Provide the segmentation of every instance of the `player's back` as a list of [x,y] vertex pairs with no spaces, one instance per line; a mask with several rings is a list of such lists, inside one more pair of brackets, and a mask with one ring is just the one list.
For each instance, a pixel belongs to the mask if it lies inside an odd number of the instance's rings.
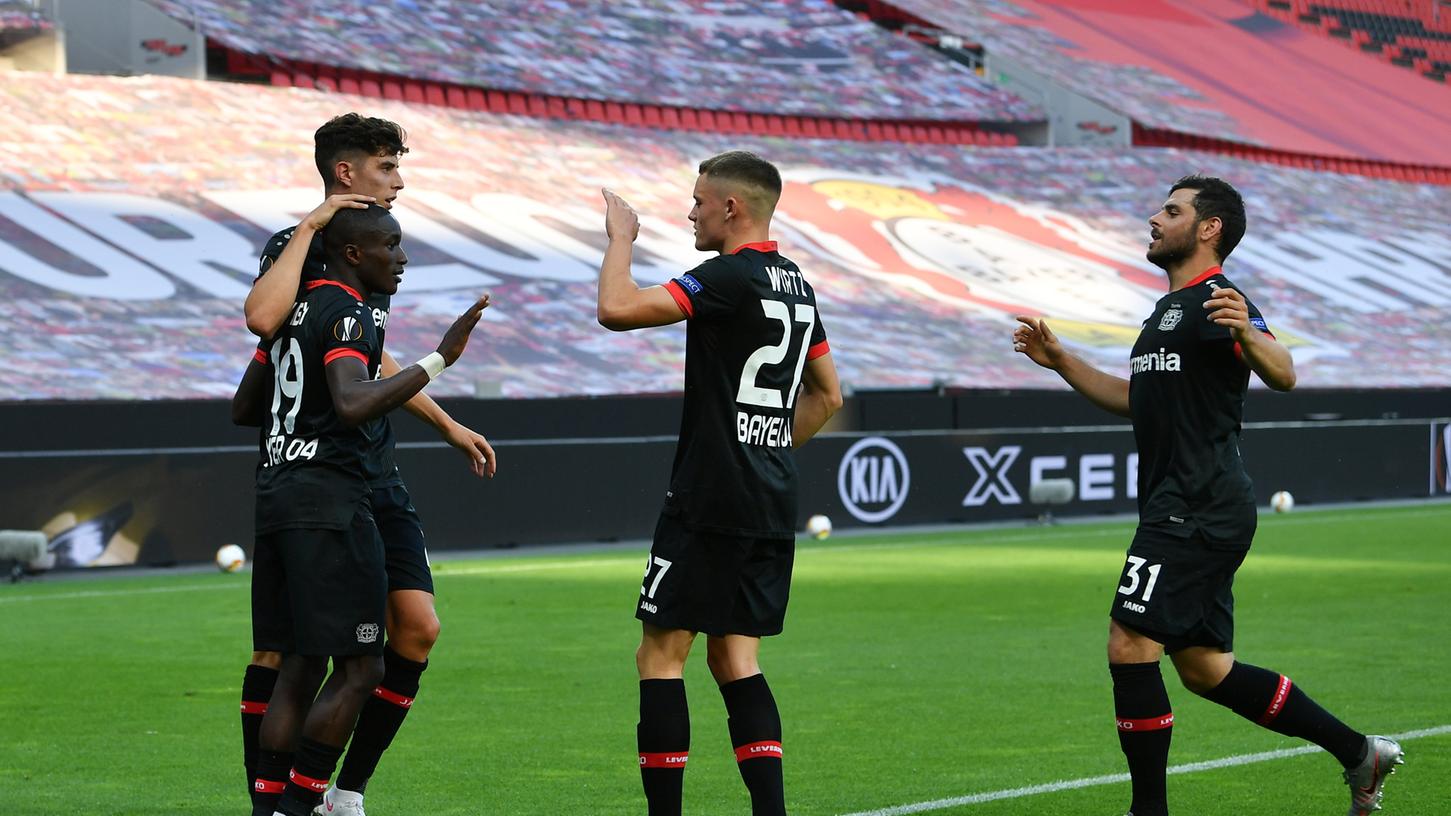
[[713,259],[668,284],[688,316],[685,399],[680,436],[666,508],[694,527],[741,535],[789,538],[795,527],[797,473],[792,448],[792,428],[797,390],[808,358],[827,351],[825,335],[817,310],[814,290],[795,264],[778,253],[774,242],[761,242]]
[[313,280],[304,285],[304,293],[271,344],[269,359],[273,376],[271,397],[261,431],[260,459],[257,476],[259,532],[286,526],[342,527],[352,517],[357,498],[366,493],[365,454],[371,443],[363,427],[347,427],[335,412],[325,370],[328,363],[345,356],[361,360],[376,378],[381,354],[369,311],[358,291],[336,281]]

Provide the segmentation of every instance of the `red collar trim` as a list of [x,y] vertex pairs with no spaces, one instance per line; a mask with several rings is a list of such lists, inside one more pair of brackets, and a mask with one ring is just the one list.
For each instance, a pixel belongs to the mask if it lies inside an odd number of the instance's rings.
[[1216,275],[1220,275],[1222,271],[1220,266],[1214,266],[1192,280],[1180,287],[1180,290],[1189,288],[1195,286]]
[[327,279],[319,279],[306,282],[305,286],[308,291],[314,290],[322,286],[330,285],[339,287],[361,303],[364,299],[358,291],[338,281]]
[[778,244],[774,241],[757,242],[744,244],[727,254],[736,254],[744,250],[748,249],[766,253],[776,252]]

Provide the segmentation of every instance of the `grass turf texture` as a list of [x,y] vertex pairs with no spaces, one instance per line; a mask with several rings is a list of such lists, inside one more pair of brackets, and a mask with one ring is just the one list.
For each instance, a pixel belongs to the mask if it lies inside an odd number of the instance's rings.
[[[800,546],[787,633],[763,646],[763,664],[783,711],[788,798],[795,814],[839,814],[1122,771],[1103,651],[1107,610],[1131,530],[1123,523],[830,539]],[[643,814],[635,757],[637,623],[630,617],[644,562],[642,551],[447,562],[436,570],[443,633],[415,707],[369,789],[368,808],[373,814]],[[35,582],[0,588],[5,660],[0,666],[0,815],[247,812],[238,733],[238,689],[249,650],[247,575],[214,575]],[[1237,652],[1247,661],[1283,672],[1354,727],[1388,734],[1451,723],[1444,678],[1451,673],[1445,600],[1451,593],[1451,505],[1336,511],[1263,517],[1257,542],[1237,581]],[[1181,814],[1342,814],[1347,795],[1334,760],[1321,753],[1170,778],[1172,803]],[[693,731],[685,811],[700,814],[749,813],[748,801],[733,764],[722,705],[705,667],[702,642],[687,669]],[[1165,661],[1176,718],[1172,764],[1297,746],[1179,688]],[[1408,762],[1388,786],[1387,814],[1439,813],[1451,773],[1451,734],[1407,742]],[[932,811],[947,814],[1120,815],[1129,799],[1126,783]]]

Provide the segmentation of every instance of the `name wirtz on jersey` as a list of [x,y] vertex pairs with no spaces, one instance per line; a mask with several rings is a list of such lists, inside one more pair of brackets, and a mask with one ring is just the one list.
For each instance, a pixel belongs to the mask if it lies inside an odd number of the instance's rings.
[[1177,353],[1165,353],[1165,349],[1161,347],[1158,352],[1151,352],[1130,358],[1132,374],[1160,371],[1181,371],[1181,356]]
[[800,272],[790,270],[775,266],[766,266],[765,270],[768,276],[772,289],[779,292],[801,296],[805,297],[804,281]]

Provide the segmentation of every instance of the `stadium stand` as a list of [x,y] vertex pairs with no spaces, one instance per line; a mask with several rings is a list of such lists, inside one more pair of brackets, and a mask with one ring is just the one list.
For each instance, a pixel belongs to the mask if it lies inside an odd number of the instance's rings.
[[527,95],[544,95],[588,104],[587,100],[715,111],[919,121],[1034,121],[1043,119],[1043,110],[902,37],[887,33],[824,0],[689,0],[667,3],[656,0],[611,0],[564,7],[521,0],[481,3],[464,0],[422,0],[394,5],[360,3],[353,0],[149,0],[172,17],[200,28],[211,41],[241,54],[264,57],[272,84],[328,87],[435,104],[468,103],[468,87],[522,93],[516,105],[550,104]]
[[0,0],[0,31],[9,32],[16,32],[36,30],[49,30],[55,27],[54,21],[42,12],[28,3],[17,0]]
[[852,387],[1057,387],[1054,377],[1012,357],[1004,341],[1013,313],[1048,314],[1084,355],[1107,368],[1121,367],[1145,308],[1162,294],[1162,274],[1142,260],[1148,219],[1171,181],[1190,170],[1222,174],[1246,191],[1251,231],[1233,259],[1232,276],[1250,286],[1280,337],[1293,345],[1305,387],[1451,385],[1451,203],[1444,188],[1281,167],[1224,156],[1160,149],[1007,150],[801,138],[738,137],[494,114],[313,91],[179,80],[5,74],[0,107],[11,112],[0,184],[0,296],[8,305],[0,386],[11,399],[214,398],[230,395],[252,346],[239,315],[260,241],[316,204],[320,192],[308,145],[317,123],[354,108],[404,122],[411,134],[400,212],[412,261],[390,323],[390,343],[401,360],[427,352],[441,327],[481,288],[495,293],[481,343],[430,390],[441,395],[498,394],[513,397],[664,392],[678,390],[682,340],[674,331],[610,334],[594,322],[594,283],[602,243],[600,185],[616,187],[647,215],[637,269],[642,282],[657,283],[698,262],[684,218],[698,159],[732,146],[754,148],[782,164],[788,183],[778,222],[786,250],[813,276],[833,343],[852,350],[837,360]]
[[1451,72],[1451,4],[1436,0],[1253,0],[1254,7],[1273,17],[1338,40],[1362,53],[1379,56],[1391,64],[1411,69],[1432,80],[1446,83]]
[[1175,136],[1203,140],[1201,150],[1222,142],[1261,150],[1258,158],[1295,164],[1320,158],[1351,159],[1445,167],[1451,132],[1451,89],[1431,83],[1405,83],[1402,70],[1375,60],[1347,60],[1341,47],[1230,0],[1205,0],[1191,4],[1143,0],[892,0],[892,4],[945,30],[981,42],[990,57],[999,53],[1133,119],[1140,126],[1138,143],[1176,145]]

